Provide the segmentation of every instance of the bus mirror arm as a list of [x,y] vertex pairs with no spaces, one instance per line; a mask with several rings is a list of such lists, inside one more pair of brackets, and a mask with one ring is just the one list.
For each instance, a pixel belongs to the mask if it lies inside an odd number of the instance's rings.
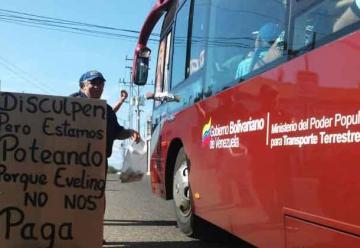
[[156,101],[167,102],[180,102],[180,97],[172,94],[168,92],[160,92],[156,93],[148,92],[146,95],[146,99],[150,100],[151,99]]

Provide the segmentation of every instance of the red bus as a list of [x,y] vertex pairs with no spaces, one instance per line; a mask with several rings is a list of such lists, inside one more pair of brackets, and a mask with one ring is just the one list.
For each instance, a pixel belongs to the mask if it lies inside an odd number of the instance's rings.
[[360,161],[360,60],[355,53],[360,52],[359,11],[360,1],[355,0],[158,0],[146,20],[141,32],[135,53],[133,77],[134,84],[146,84],[148,59],[150,51],[147,47],[148,38],[156,22],[162,19],[162,24],[157,61],[154,98],[154,110],[152,118],[153,132],[151,143],[151,175],[152,191],[166,199],[174,199],[178,223],[181,230],[188,235],[197,234],[196,218],[203,219],[233,234],[255,247],[360,247]]

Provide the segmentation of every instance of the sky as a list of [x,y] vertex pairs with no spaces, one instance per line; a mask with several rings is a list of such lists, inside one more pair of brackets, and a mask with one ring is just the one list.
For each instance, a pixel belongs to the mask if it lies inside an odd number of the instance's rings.
[[[0,69],[1,91],[32,93],[38,94],[68,96],[78,90],[78,80],[84,72],[95,69],[102,72],[107,81],[102,98],[108,101],[110,105],[115,102],[119,95],[120,89],[129,89],[118,81],[129,81],[130,71],[126,66],[131,66],[132,62],[125,58],[132,58],[138,35],[134,33],[127,33],[116,30],[101,30],[101,31],[128,35],[133,37],[130,38],[100,35],[94,33],[80,34],[76,29],[59,31],[59,27],[49,26],[34,27],[29,21],[34,16],[24,15],[19,15],[26,18],[26,23],[14,23],[14,16],[19,16],[17,12],[109,27],[120,29],[140,31],[145,19],[156,0],[32,0],[1,0],[0,13]],[[122,165],[122,154],[119,141],[114,146],[113,155],[110,159],[110,164],[119,169]],[[157,47],[156,42],[149,42],[149,48],[153,51],[148,82],[153,81]],[[117,114],[120,124],[128,128],[128,106],[126,103]],[[152,103],[148,102],[141,113],[142,117],[150,117]],[[141,88],[141,95],[153,90],[153,86],[149,85]],[[146,118],[142,118],[142,137]],[[153,32],[159,33],[159,24]]]

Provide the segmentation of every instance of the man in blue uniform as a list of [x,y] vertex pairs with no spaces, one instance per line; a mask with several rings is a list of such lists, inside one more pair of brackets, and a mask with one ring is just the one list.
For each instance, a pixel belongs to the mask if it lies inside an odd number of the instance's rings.
[[255,32],[256,35],[254,48],[256,49],[250,52],[247,57],[239,63],[236,74],[235,78],[237,79],[242,78],[248,74],[253,70],[264,65],[262,59],[267,53],[272,44],[276,41],[281,32],[278,24],[271,23],[267,23],[261,27],[259,31]]

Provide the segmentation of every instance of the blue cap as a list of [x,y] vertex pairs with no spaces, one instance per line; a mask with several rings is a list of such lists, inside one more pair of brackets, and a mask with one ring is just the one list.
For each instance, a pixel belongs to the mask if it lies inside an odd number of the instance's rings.
[[83,74],[80,78],[79,83],[82,83],[84,81],[89,81],[99,78],[103,80],[104,81],[106,81],[102,74],[102,73],[99,72],[95,70],[90,70],[92,71],[89,71]]
[[260,34],[258,34],[260,39],[265,41],[268,42],[272,42],[276,40],[279,35],[281,31],[279,26],[278,24],[270,23],[266,23],[266,24],[262,26],[258,32]]

